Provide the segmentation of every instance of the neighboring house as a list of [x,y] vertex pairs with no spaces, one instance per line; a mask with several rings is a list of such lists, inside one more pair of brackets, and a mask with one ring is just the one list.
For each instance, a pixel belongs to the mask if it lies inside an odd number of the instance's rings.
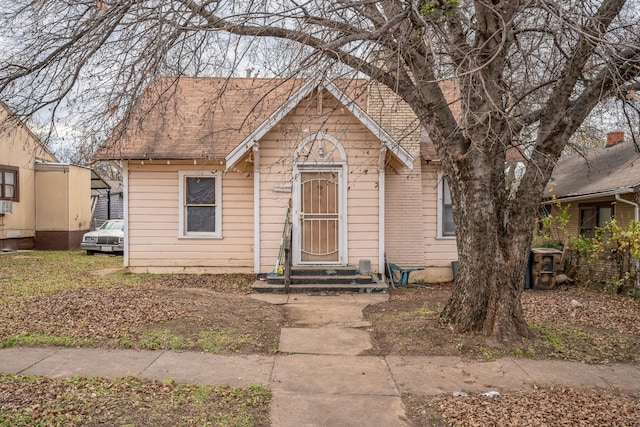
[[640,196],[640,151],[632,141],[625,141],[623,132],[610,132],[604,147],[588,150],[583,154],[574,154],[559,161],[554,170],[545,192],[545,204],[552,209],[559,203],[563,206],[567,206],[571,218],[566,230],[573,236],[582,235],[593,238],[595,228],[604,226],[611,218],[615,218],[619,225],[625,227],[631,219],[638,221]]
[[90,216],[90,169],[57,162],[56,158],[44,147],[36,136],[21,122],[13,116],[5,105],[0,102],[0,250],[45,249],[72,249],[79,248],[82,235],[89,230]]
[[[402,266],[423,266],[423,277],[428,281],[451,280],[451,262],[457,259],[450,198],[433,145],[420,132],[419,124],[411,109],[385,88],[365,80],[337,81],[320,80],[237,78],[187,78],[159,80],[147,90],[147,96],[132,110],[133,120],[126,129],[119,129],[96,154],[98,160],[123,160],[124,171],[125,265],[135,272],[240,272],[267,273],[273,270],[280,248],[284,221],[291,203],[294,265],[358,266],[361,259],[370,261],[372,271],[380,271],[386,258]],[[152,102],[151,93],[162,94],[160,102]]]
[[109,219],[123,219],[124,198],[122,182],[113,180],[105,180],[105,188],[92,188],[91,192],[92,196],[92,214],[91,231],[98,227],[105,221]]

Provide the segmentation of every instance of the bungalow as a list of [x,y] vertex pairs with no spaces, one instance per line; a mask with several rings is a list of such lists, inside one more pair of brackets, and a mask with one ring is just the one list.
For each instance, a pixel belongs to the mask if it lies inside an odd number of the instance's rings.
[[91,169],[58,162],[54,156],[26,126],[12,114],[6,105],[0,103],[0,250],[52,249],[63,250],[79,248],[82,235],[89,230],[90,220],[90,207]]
[[204,78],[159,78],[132,110],[129,126],[117,129],[96,154],[96,159],[121,161],[123,168],[124,217],[126,222],[124,263],[131,271],[156,273],[171,272],[212,273],[239,272],[263,274],[272,271],[280,251],[284,221],[289,213],[292,223],[292,255],[294,266],[358,266],[362,260],[374,271],[381,271],[385,258],[399,265],[426,267],[411,277],[441,282],[452,278],[451,262],[457,259],[450,197],[435,150],[409,107],[387,89],[367,80],[331,81],[324,79]]
[[602,147],[587,151],[583,154],[574,154],[560,160],[555,167],[545,193],[545,205],[567,205],[570,219],[566,230],[573,236],[582,235],[593,238],[595,228],[604,226],[612,217],[625,228],[629,221],[639,219],[640,186],[640,152],[635,143],[624,139],[624,132],[617,131],[608,134],[606,144]]

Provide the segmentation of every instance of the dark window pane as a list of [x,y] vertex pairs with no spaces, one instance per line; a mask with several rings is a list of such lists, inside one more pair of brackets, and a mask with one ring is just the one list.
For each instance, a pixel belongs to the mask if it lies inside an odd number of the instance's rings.
[[215,204],[215,191],[214,178],[189,177],[187,180],[187,204]]
[[443,235],[448,236],[455,235],[455,228],[453,218],[452,205],[447,205],[449,206],[444,206],[443,213]]
[[187,232],[215,232],[215,206],[189,206],[187,209]]
[[443,179],[443,183],[442,187],[443,193],[442,220],[442,236],[455,236],[455,227],[453,219],[452,201],[451,200],[450,190],[446,179]]

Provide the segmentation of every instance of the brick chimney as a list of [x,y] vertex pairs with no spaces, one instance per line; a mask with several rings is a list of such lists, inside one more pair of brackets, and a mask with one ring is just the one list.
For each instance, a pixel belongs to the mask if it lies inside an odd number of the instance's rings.
[[607,141],[605,146],[606,148],[611,147],[615,145],[624,141],[624,132],[622,131],[612,131],[614,132],[609,132],[607,135]]

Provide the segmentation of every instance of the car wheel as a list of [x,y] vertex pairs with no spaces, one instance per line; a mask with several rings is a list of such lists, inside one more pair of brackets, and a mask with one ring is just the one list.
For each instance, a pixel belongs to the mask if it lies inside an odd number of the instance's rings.
[[88,250],[86,251],[87,255],[91,256],[95,254],[95,251],[91,250]]

